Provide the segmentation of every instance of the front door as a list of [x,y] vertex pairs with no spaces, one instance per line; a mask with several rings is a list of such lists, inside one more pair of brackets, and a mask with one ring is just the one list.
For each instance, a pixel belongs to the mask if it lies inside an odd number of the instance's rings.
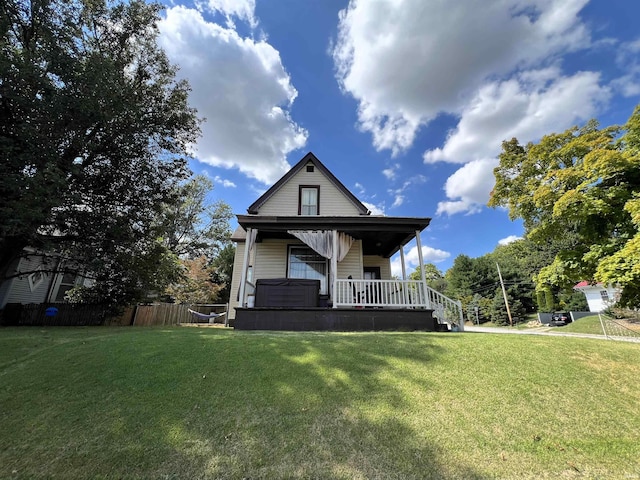
[[364,279],[367,280],[374,280],[381,279],[381,274],[380,267],[364,267],[363,269]]
[[[366,287],[365,290],[366,302],[378,304],[382,303],[381,292],[379,286],[373,282],[365,282]],[[377,280],[381,279],[380,267],[363,267],[363,274],[364,280]]]

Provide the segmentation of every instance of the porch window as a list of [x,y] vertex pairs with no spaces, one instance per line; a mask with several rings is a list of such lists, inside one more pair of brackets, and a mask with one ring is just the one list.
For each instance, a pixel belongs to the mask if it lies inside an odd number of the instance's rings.
[[289,246],[288,278],[311,279],[320,280],[320,294],[327,294],[327,259],[318,254],[310,248],[302,246]]
[[319,215],[319,186],[300,186],[299,199],[299,214],[307,216],[314,215]]

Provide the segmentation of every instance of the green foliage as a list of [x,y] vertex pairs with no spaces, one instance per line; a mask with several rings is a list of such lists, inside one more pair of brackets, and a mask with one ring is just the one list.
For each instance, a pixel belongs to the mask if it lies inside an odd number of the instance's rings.
[[235,248],[232,243],[228,243],[211,262],[213,282],[221,286],[219,293],[219,300],[223,303],[228,303],[230,294],[235,254]]
[[228,242],[230,235],[229,222],[232,217],[231,208],[223,201],[209,202],[207,198],[213,188],[213,182],[203,175],[198,175],[191,178],[186,182],[176,186],[175,197],[179,200],[164,204],[158,227],[163,236],[162,241],[166,248],[181,258],[194,258],[205,256],[210,260],[216,256]]
[[0,199],[0,279],[11,274],[10,267],[27,246],[46,252],[58,252],[63,258],[84,265],[98,282],[88,295],[101,301],[124,302],[137,298],[145,290],[161,288],[176,275],[177,257],[163,241],[156,222],[163,207],[180,197],[175,187],[189,176],[186,161],[189,147],[200,133],[195,111],[187,105],[188,85],[175,79],[175,70],[157,43],[160,6],[139,0],[119,1],[5,0],[0,29]]
[[[425,275],[426,281],[428,286],[441,293],[446,290],[447,284],[444,275],[433,263],[428,263],[424,265],[425,267]],[[420,280],[422,279],[420,266],[417,266],[413,272],[409,275],[409,279],[414,280]]]
[[446,294],[461,301],[468,320],[476,323],[475,312],[475,306],[479,307],[478,315],[481,322],[488,321],[503,315],[496,310],[504,308],[504,318],[506,318],[506,307],[500,307],[498,303],[494,304],[494,294],[500,285],[496,264],[499,264],[505,285],[511,298],[518,301],[518,308],[523,310],[518,316],[522,317],[526,314],[536,311],[536,293],[532,279],[535,272],[549,256],[545,250],[540,248],[528,239],[521,239],[506,245],[499,245],[493,252],[474,259],[462,254],[454,260],[454,265],[446,272],[447,287]]
[[562,133],[546,135],[538,144],[519,145],[516,138],[504,143],[499,165],[494,171],[497,182],[488,205],[508,207],[510,218],[523,218],[528,238],[538,245],[555,243],[555,258],[538,271],[535,282],[542,288],[546,285],[558,289],[569,287],[580,279],[593,279],[622,285],[625,291],[623,303],[640,302],[640,255],[638,196],[640,192],[640,108],[636,108],[625,127],[599,128],[594,120],[580,128],[574,127]]
[[[229,248],[234,251],[229,242],[230,233],[229,222],[232,216],[230,207],[223,201],[209,202],[207,198],[214,185],[207,177],[199,175],[176,187],[176,195],[180,200],[164,205],[157,227],[162,235],[162,244],[180,260],[180,275],[172,280],[165,293],[174,300],[181,303],[214,303],[228,301],[231,277],[222,266],[229,256]],[[233,256],[230,269],[233,269]]]
[[[505,303],[503,294],[501,289],[497,289],[492,299],[489,314],[491,321],[497,325],[510,325],[509,317]],[[526,312],[521,301],[514,298],[508,291],[507,296],[509,304],[509,308],[511,315],[511,319],[514,325],[525,317]]]

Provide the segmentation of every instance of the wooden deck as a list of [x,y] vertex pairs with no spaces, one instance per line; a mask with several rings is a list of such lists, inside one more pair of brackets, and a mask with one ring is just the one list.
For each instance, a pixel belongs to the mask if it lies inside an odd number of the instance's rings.
[[276,330],[299,331],[350,331],[401,330],[411,330],[434,331],[440,328],[432,315],[433,310],[423,309],[387,309],[365,308],[311,308],[257,307],[255,308],[236,308],[236,319],[231,321],[230,325],[239,330]]

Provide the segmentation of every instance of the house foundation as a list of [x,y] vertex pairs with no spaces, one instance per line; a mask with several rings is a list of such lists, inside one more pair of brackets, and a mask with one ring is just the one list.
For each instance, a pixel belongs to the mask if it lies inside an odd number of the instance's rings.
[[432,315],[433,310],[423,309],[330,308],[297,307],[299,308],[257,307],[255,308],[236,308],[236,316],[230,325],[239,330],[275,330],[298,331],[357,331],[406,330],[437,331],[440,327]]

